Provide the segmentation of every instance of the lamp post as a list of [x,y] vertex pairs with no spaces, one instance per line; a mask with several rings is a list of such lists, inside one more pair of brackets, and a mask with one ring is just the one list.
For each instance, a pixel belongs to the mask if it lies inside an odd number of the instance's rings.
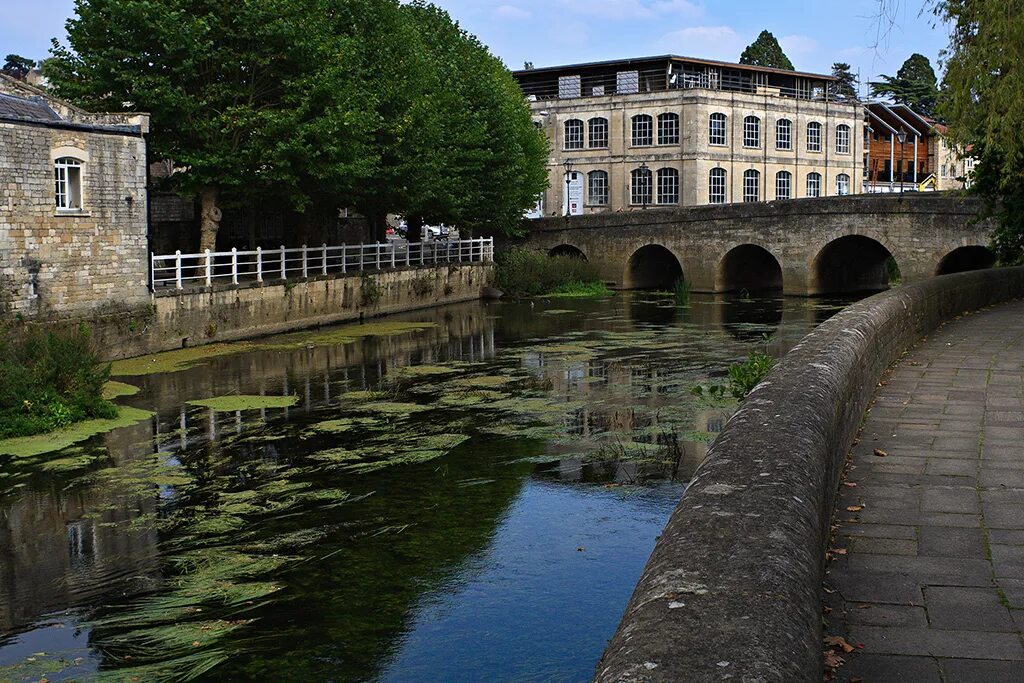
[[645,185],[641,193],[643,210],[646,210],[647,204],[647,195],[651,185],[649,181],[649,166],[643,161],[639,168],[641,175],[642,181]]
[[571,176],[574,164],[570,159],[566,159],[563,163],[564,171],[565,169],[566,189],[565,202],[566,200],[565,216],[570,216],[571,214],[570,192]]
[[900,144],[900,159],[901,163],[900,170],[900,193],[902,194],[904,190],[904,181],[905,177],[904,162],[904,145],[907,138],[907,133],[902,127],[897,135],[897,138]]

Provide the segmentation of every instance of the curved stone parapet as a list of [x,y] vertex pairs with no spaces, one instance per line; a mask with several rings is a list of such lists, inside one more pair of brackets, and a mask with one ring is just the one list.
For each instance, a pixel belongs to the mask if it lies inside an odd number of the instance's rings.
[[1024,295],[1024,268],[1007,268],[948,275],[886,291],[851,306],[818,327],[785,356],[743,404],[714,443],[663,532],[597,670],[596,681],[820,681],[822,676],[821,583],[831,515],[846,455],[877,384],[885,369],[921,338],[957,315]]

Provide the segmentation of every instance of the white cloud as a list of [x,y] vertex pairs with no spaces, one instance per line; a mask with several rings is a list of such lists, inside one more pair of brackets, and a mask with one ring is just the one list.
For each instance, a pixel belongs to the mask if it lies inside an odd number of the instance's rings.
[[647,19],[662,16],[683,15],[693,17],[701,16],[702,12],[701,8],[688,0],[560,0],[559,4],[569,11],[579,14],[597,17],[604,19]]
[[532,14],[528,11],[516,6],[508,5],[501,5],[494,10],[494,13],[497,17],[512,20],[525,20],[531,18]]
[[731,27],[724,26],[702,26],[690,27],[668,33],[661,37],[654,46],[657,51],[699,58],[717,59],[734,62],[738,60],[740,53],[748,42]]

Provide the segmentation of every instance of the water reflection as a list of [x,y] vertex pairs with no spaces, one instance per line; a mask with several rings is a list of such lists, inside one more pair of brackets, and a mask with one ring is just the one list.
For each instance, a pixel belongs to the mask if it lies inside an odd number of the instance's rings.
[[[782,354],[833,307],[803,300],[693,296],[686,308],[663,296],[640,293],[599,300],[555,300],[516,304],[470,303],[403,316],[434,325],[402,334],[365,337],[343,344],[316,343],[314,334],[215,358],[186,370],[125,379],[143,390],[125,402],[155,412],[151,421],[105,435],[42,462],[0,461],[0,679],[47,675],[53,681],[102,669],[124,669],[146,680],[200,670],[208,680],[405,680],[425,675],[436,679],[587,678],[670,511],[734,407],[699,401],[688,391],[771,337],[770,351]],[[188,401],[226,395],[296,396],[288,408],[216,411]],[[51,654],[27,663],[27,647]]]

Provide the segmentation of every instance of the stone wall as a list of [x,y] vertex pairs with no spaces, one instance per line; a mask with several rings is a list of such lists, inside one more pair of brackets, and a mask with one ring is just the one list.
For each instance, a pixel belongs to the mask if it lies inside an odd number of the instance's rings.
[[[100,309],[131,308],[148,303],[147,215],[145,122],[140,119],[111,122],[125,130],[118,132],[103,130],[96,117],[49,100],[50,105],[75,117],[76,121],[43,123],[0,121],[0,315],[17,315],[32,318],[60,318],[80,316]],[[82,161],[82,211],[59,211],[55,210],[54,159],[70,155]],[[130,128],[139,130],[134,134],[124,131]],[[0,87],[8,83],[0,78]]]
[[1024,296],[1024,267],[954,274],[898,288],[859,302],[822,324],[791,351],[750,395],[713,444],[663,532],[597,671],[597,681],[821,681],[822,673],[821,583],[835,497],[849,448],[881,375],[905,350],[946,321],[965,312]]
[[295,281],[232,286],[221,285],[178,292],[174,290],[157,293],[151,307],[133,313],[94,317],[90,320],[96,345],[108,361],[183,347],[243,339],[480,298],[482,290],[493,282],[494,266],[490,264],[452,264],[423,268],[410,268],[341,276],[321,276]]
[[[844,291],[831,280],[847,280],[848,289],[862,288],[863,281],[883,272],[888,254],[896,260],[905,283],[934,277],[943,258],[957,248],[988,245],[992,226],[979,220],[981,200],[931,193],[900,195],[866,195],[667,209],[543,219],[529,222],[526,245],[548,250],[571,245],[599,267],[604,279],[615,286],[629,287],[639,274],[631,271],[631,262],[642,246],[661,245],[673,256],[693,291],[711,292],[741,289],[727,277],[730,270],[740,272],[760,267],[760,263],[740,260],[727,261],[735,248],[751,244],[764,249],[774,259],[786,294],[805,295]],[[858,236],[866,239],[837,242],[841,237]],[[742,287],[757,290],[757,282]],[[880,281],[878,290],[888,286]]]

